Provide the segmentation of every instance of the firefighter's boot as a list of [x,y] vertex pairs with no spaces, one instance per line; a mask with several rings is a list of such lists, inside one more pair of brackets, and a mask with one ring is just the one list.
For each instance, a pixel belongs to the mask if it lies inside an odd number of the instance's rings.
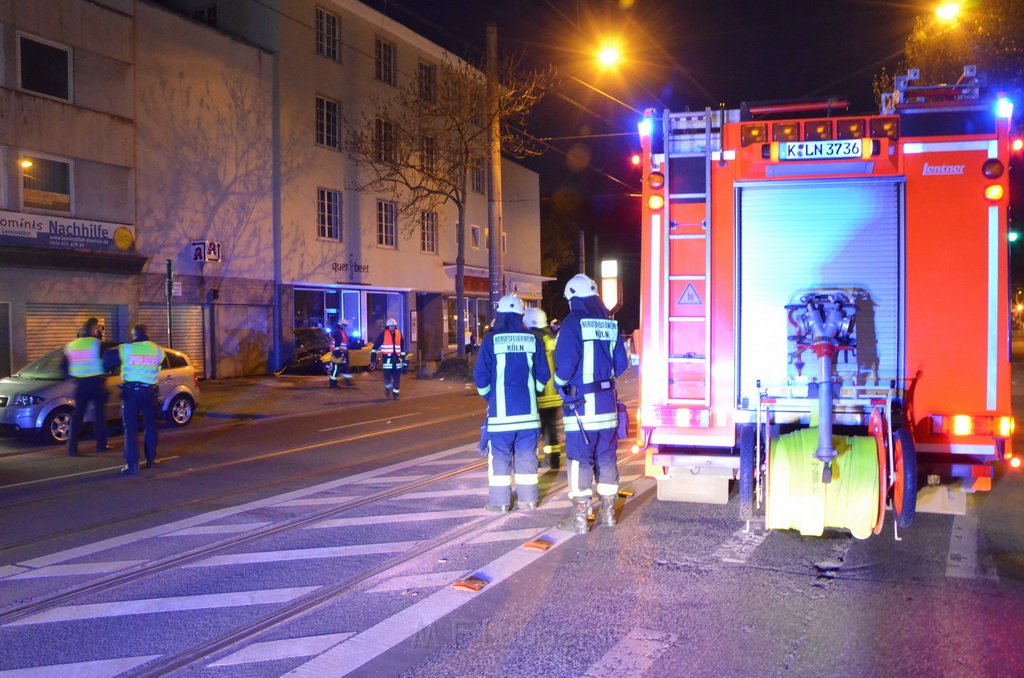
[[613,527],[618,523],[615,514],[615,501],[616,497],[613,495],[611,496],[600,496],[600,509],[595,522],[600,526]]
[[588,516],[590,504],[589,498],[573,498],[570,513],[558,524],[558,528],[568,531],[574,532],[578,534],[584,534],[588,532]]
[[337,389],[338,388],[338,384],[336,379],[329,379],[329,388],[333,389]]

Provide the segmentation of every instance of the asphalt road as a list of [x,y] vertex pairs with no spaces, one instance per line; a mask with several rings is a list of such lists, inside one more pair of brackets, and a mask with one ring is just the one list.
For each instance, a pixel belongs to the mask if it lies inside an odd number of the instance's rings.
[[[107,453],[68,461],[55,449],[17,448],[0,456],[0,473],[33,465],[32,477],[0,488],[0,676],[198,675],[203,676],[815,676],[1018,675],[1024,660],[1016,635],[1024,620],[1024,529],[1020,520],[1024,483],[1020,473],[1000,473],[992,492],[971,497],[965,516],[922,514],[896,540],[890,519],[881,535],[862,541],[838,531],[817,539],[786,531],[744,530],[734,496],[726,506],[658,502],[638,456],[620,448],[623,485],[634,494],[621,500],[621,524],[578,536],[553,528],[566,509],[564,471],[544,473],[542,509],[498,515],[483,512],[487,474],[474,450],[483,403],[462,384],[410,382],[399,403],[375,398],[376,375],[367,375],[352,393],[325,392],[315,381],[249,385],[220,402],[211,384],[206,418],[161,438],[161,465],[135,478],[119,478]],[[473,575],[487,583],[477,592],[451,586]],[[78,475],[65,473],[68,462],[106,464]],[[1014,379],[1015,396],[1024,396],[1024,384]],[[538,538],[544,550],[523,547]],[[53,462],[50,477],[38,470]]]

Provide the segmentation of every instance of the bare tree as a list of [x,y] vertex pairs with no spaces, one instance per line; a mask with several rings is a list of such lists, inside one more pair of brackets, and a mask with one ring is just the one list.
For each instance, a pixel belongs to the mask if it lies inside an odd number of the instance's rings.
[[[421,67],[416,79],[397,89],[391,97],[371,97],[372,110],[363,113],[358,120],[350,120],[346,148],[361,171],[357,190],[389,192],[394,195],[400,214],[406,217],[401,233],[407,240],[415,235],[419,213],[433,211],[450,202],[457,209],[455,293],[458,311],[456,337],[463,338],[465,330],[464,306],[465,220],[469,183],[473,170],[485,172],[488,149],[488,128],[496,115],[501,123],[503,152],[518,157],[538,154],[541,150],[524,131],[527,115],[552,82],[550,73],[519,72],[511,62],[504,62],[499,72],[500,87],[496,110],[491,110],[486,78],[480,70],[461,60],[447,58],[440,65]],[[457,341],[459,358],[465,356],[464,342]]]

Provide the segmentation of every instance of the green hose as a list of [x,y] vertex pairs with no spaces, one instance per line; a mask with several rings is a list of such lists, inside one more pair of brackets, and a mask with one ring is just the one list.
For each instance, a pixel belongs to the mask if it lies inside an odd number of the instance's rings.
[[821,483],[823,463],[812,456],[818,446],[818,428],[808,428],[781,436],[771,447],[767,497],[767,529],[796,529],[803,535],[820,536],[826,527],[848,529],[856,538],[863,539],[871,535],[878,518],[879,471],[875,439],[869,436],[833,436],[833,446],[838,455],[832,464],[832,482],[826,485]]

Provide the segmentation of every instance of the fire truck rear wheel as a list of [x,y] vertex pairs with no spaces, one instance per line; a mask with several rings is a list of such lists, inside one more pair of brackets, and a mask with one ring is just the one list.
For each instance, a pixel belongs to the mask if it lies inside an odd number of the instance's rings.
[[740,519],[744,521],[752,520],[754,512],[754,482],[756,471],[756,428],[754,424],[743,424],[740,430],[740,450],[739,487],[738,491]]
[[893,431],[894,484],[892,491],[892,497],[897,526],[901,528],[909,527],[912,523],[916,512],[917,477],[916,453],[912,436],[907,429],[902,427]]

